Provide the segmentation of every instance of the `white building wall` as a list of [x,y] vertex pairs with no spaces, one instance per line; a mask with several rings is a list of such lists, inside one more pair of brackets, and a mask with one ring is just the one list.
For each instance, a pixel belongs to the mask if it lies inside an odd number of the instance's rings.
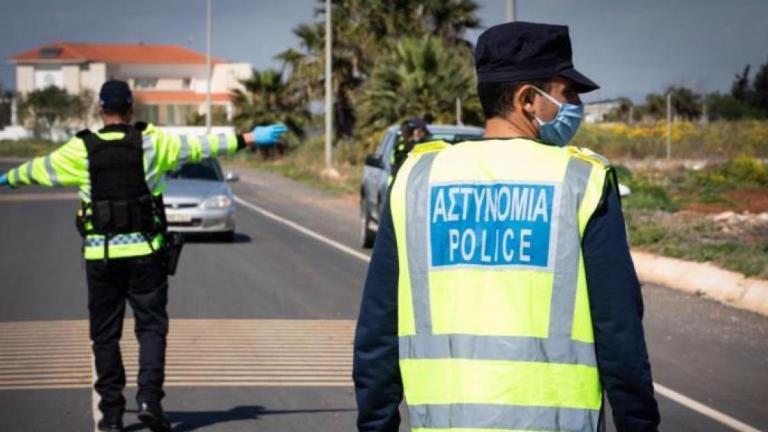
[[244,89],[240,81],[250,77],[252,73],[252,68],[250,64],[246,63],[221,63],[214,65],[212,76],[212,92],[221,93],[228,93],[235,89]]
[[24,94],[28,93],[34,90],[34,67],[31,65],[27,65],[19,64],[16,68],[16,74],[17,92]]
[[62,68],[60,64],[38,64],[34,66],[34,83],[33,88],[36,90],[41,90],[50,86],[55,86],[60,88],[64,88],[64,84]]
[[179,79],[187,77],[192,78],[204,79],[205,75],[205,65],[166,65],[144,64],[122,64],[120,65],[114,65],[114,69],[111,70],[115,78],[119,79],[136,78],[155,78],[162,79],[166,78]]
[[158,79],[157,85],[155,88],[156,90],[177,91],[190,90],[184,88],[183,85],[184,78],[165,78],[161,79]]
[[68,93],[73,94],[79,94],[81,90],[80,64],[73,64],[71,65],[63,65],[61,68],[63,80],[63,87]]
[[[51,80],[74,95],[84,90],[98,91],[103,82],[109,79],[121,79],[133,82],[135,78],[158,78],[156,90],[180,91],[189,90],[199,93],[206,93],[206,82],[205,65],[172,65],[87,63],[83,65],[77,64],[17,64],[16,69],[17,92],[27,93],[38,87],[42,88],[42,84],[45,79]],[[244,89],[239,80],[250,78],[252,71],[251,65],[247,63],[219,63],[213,65],[211,86],[214,93],[228,93],[233,89]],[[185,79],[189,79],[189,87],[185,88]]]
[[81,68],[81,90],[90,90],[96,95],[97,95],[102,84],[108,79],[107,70],[107,65],[103,63],[90,63]]

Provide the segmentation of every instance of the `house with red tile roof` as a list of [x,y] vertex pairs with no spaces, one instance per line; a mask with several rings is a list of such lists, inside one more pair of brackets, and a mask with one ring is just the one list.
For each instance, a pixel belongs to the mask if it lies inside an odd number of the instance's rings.
[[[178,45],[139,44],[110,44],[54,42],[12,56],[10,61],[16,64],[17,91],[22,94],[53,85],[64,89],[73,94],[89,91],[96,95],[102,83],[109,79],[126,80],[134,91],[136,119],[163,125],[184,125],[193,114],[205,114],[206,86],[206,59],[204,54]],[[223,111],[230,119],[233,111],[231,91],[236,88],[243,89],[240,80],[251,76],[251,65],[247,63],[232,63],[214,57],[212,61],[212,100],[213,112]]]

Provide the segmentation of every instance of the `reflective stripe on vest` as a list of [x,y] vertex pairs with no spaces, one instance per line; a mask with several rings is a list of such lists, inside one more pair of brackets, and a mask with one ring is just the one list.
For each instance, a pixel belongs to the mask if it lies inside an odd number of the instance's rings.
[[[588,218],[596,205],[595,190],[602,190],[605,174],[593,173],[593,164],[563,152],[554,157],[563,162],[564,172],[542,176],[541,182],[483,179],[447,183],[465,187],[465,193],[473,188],[492,188],[501,184],[524,188],[548,187],[551,192],[548,255],[543,261],[547,265],[504,264],[494,268],[491,264],[493,252],[481,263],[464,262],[459,265],[437,266],[431,247],[432,220],[433,189],[444,185],[445,179],[433,180],[431,175],[436,159],[440,163],[439,151],[419,155],[403,166],[392,192],[392,209],[397,237],[400,265],[399,314],[412,314],[413,324],[402,325],[408,316],[400,318],[399,350],[402,376],[414,431],[458,429],[465,431],[500,429],[593,431],[597,429],[602,397],[593,342],[573,338],[578,288],[586,289],[580,248],[583,223],[580,216],[584,198],[591,185]],[[451,294],[457,283],[463,291],[497,286],[510,290],[517,284],[530,288],[529,304],[516,307],[524,312],[513,332],[494,327],[492,315],[486,324],[462,323],[474,329],[470,332],[446,331],[446,327],[457,326],[443,315],[463,308]],[[586,324],[580,316],[579,325],[592,327],[588,315]],[[495,254],[499,255],[499,238],[497,233]],[[480,216],[480,205],[473,209]],[[468,230],[479,230],[470,223]]]
[[[164,238],[162,234],[157,234],[152,240],[152,245],[151,247],[140,233],[133,233],[129,234],[119,234],[110,238],[109,253],[109,259],[136,257],[149,255],[162,249],[164,242]],[[98,235],[90,235],[85,239],[84,246],[84,258],[87,260],[99,260],[104,258],[104,236]]]

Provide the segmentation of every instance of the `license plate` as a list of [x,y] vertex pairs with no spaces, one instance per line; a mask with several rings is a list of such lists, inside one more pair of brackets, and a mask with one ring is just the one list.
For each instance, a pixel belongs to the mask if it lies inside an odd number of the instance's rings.
[[169,214],[165,217],[167,217],[167,221],[170,223],[187,223],[191,222],[192,218],[190,215],[182,214]]

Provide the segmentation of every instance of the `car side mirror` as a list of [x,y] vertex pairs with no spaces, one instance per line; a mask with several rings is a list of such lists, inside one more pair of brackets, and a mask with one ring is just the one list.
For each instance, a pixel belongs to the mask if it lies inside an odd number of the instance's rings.
[[384,168],[383,157],[379,154],[373,153],[366,155],[364,163],[367,166],[378,168]]
[[619,184],[619,188],[618,186],[620,197],[623,197],[621,198],[627,197],[631,195],[631,189],[627,186],[623,184]]
[[239,175],[233,172],[228,172],[225,177],[225,181],[228,182],[235,182],[239,181]]

